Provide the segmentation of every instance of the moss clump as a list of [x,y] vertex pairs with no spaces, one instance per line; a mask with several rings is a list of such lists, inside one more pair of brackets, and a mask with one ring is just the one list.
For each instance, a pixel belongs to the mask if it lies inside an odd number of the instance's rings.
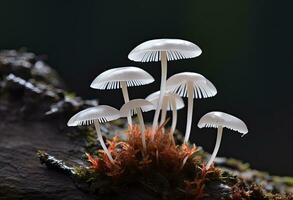
[[160,129],[157,132],[154,141],[151,141],[151,130],[146,130],[146,136],[147,150],[144,152],[141,139],[141,134],[137,126],[133,126],[127,133],[128,141],[123,141],[115,137],[110,141],[108,141],[108,148],[116,163],[111,163],[106,154],[100,149],[96,155],[86,155],[90,164],[90,168],[77,168],[77,173],[81,179],[89,183],[92,191],[98,193],[108,190],[114,190],[119,187],[138,183],[161,196],[169,196],[172,192],[172,196],[186,196],[199,197],[204,196],[204,186],[207,181],[214,181],[220,179],[221,171],[213,167],[206,171],[201,154],[196,146],[180,145],[176,145],[171,138]]
[[206,169],[202,151],[195,146],[184,145],[176,145],[172,138],[161,128],[156,132],[155,139],[151,142],[151,130],[146,130],[146,135],[147,151],[143,150],[141,135],[138,126],[134,126],[128,130],[127,135],[128,139],[124,141],[116,137],[108,141],[108,148],[115,161],[113,165],[103,150],[99,150],[94,154],[86,154],[89,167],[78,167],[74,169],[79,181],[87,183],[90,191],[97,194],[112,193],[117,193],[131,187],[139,185],[146,190],[151,192],[157,197],[164,199],[236,199],[290,199],[291,197],[287,195],[276,195],[266,192],[258,185],[249,185],[241,179],[217,168],[213,166],[208,169]]
[[[116,131],[121,130],[119,127],[115,128],[115,135],[120,135],[121,137],[114,137],[107,141],[108,148],[116,163],[111,163],[106,155],[96,142],[94,130],[86,128],[79,131],[90,133],[88,138],[86,138],[88,145],[86,149],[89,153],[84,156],[86,159],[86,165],[80,166],[67,166],[66,163],[51,156],[44,152],[39,152],[38,155],[42,163],[46,164],[48,168],[56,170],[69,176],[76,182],[79,189],[96,194],[98,196],[117,196],[117,199],[121,197],[121,193],[127,193],[128,190],[135,193],[142,192],[155,199],[202,199],[207,200],[211,199],[252,200],[250,199],[265,200],[288,200],[293,199],[289,194],[276,194],[283,190],[277,188],[284,188],[284,178],[278,177],[273,177],[274,182],[264,180],[269,176],[254,170],[250,170],[248,165],[232,159],[222,160],[221,168],[212,166],[208,171],[205,167],[206,153],[196,146],[184,145],[177,145],[174,141],[162,127],[157,132],[154,141],[151,141],[151,131],[147,129],[146,134],[147,151],[143,151],[141,136],[138,126],[134,126],[126,132],[126,138],[123,130],[120,134]],[[267,190],[266,184],[262,186],[254,184],[261,181],[277,187],[273,190]],[[250,172],[253,178],[245,180],[239,177]],[[290,183],[291,178],[285,179]],[[275,184],[275,182],[280,182],[283,184]]]

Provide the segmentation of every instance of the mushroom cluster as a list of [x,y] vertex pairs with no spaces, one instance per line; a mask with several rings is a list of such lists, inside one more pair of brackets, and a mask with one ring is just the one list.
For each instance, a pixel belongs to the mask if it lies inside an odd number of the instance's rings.
[[[115,158],[113,158],[104,142],[100,128],[100,123],[111,121],[126,116],[129,130],[133,127],[132,118],[133,114],[137,114],[140,129],[141,141],[144,153],[148,151],[146,142],[152,142],[156,139],[156,132],[164,126],[166,122],[167,111],[172,111],[172,122],[170,130],[163,127],[164,133],[169,135],[171,141],[174,143],[173,134],[176,128],[177,118],[177,110],[181,109],[185,106],[182,97],[187,97],[187,114],[185,135],[183,145],[188,145],[192,124],[193,107],[194,99],[213,97],[217,94],[217,89],[207,78],[200,74],[193,72],[184,72],[176,74],[167,79],[167,61],[192,58],[199,56],[202,52],[198,46],[191,42],[179,39],[155,39],[142,43],[136,47],[129,53],[128,58],[133,61],[140,62],[152,62],[161,61],[161,78],[160,91],[151,94],[144,99],[137,99],[129,100],[128,87],[145,85],[154,82],[154,78],[147,72],[142,69],[133,66],[121,67],[110,69],[102,73],[95,78],[90,87],[101,90],[121,88],[125,104],[118,110],[110,106],[101,105],[83,110],[73,116],[68,122],[68,126],[87,125],[94,123],[97,134],[97,138],[111,163],[115,163]],[[206,166],[207,170],[211,166],[216,156],[219,149],[222,136],[222,131],[224,127],[240,132],[244,135],[248,132],[247,128],[244,122],[234,116],[221,112],[210,112],[203,116],[198,123],[198,127],[214,127],[218,129],[217,139],[214,151]],[[143,118],[142,112],[145,112],[155,110],[153,121],[151,127],[146,127]],[[148,128],[151,133],[151,139],[146,141],[145,134]]]

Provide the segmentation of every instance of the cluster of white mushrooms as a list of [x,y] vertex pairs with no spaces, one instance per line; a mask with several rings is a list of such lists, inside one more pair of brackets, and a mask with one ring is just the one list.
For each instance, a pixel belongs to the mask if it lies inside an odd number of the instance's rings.
[[[114,160],[108,150],[103,140],[100,128],[100,123],[111,121],[123,117],[127,117],[128,125],[132,127],[132,118],[133,114],[137,114],[139,123],[143,148],[147,151],[145,135],[145,126],[142,114],[144,112],[155,110],[152,128],[152,141],[156,136],[157,127],[165,122],[167,111],[172,111],[172,124],[168,133],[172,138],[176,127],[177,119],[177,110],[184,108],[184,103],[181,97],[188,97],[188,105],[185,136],[184,143],[188,143],[191,130],[193,107],[193,99],[211,97],[216,95],[217,91],[214,85],[206,78],[200,74],[192,72],[185,72],[176,74],[172,76],[167,80],[167,61],[182,59],[193,58],[199,56],[202,51],[198,46],[188,41],[177,39],[155,39],[143,43],[139,45],[130,52],[128,56],[129,59],[138,62],[144,62],[161,61],[161,80],[160,91],[151,94],[144,99],[137,99],[129,100],[128,87],[148,84],[154,81],[153,77],[145,71],[137,67],[130,66],[111,69],[102,73],[95,78],[91,85],[92,88],[103,90],[106,89],[117,89],[121,88],[125,104],[118,110],[110,106],[105,105],[101,105],[83,110],[73,116],[68,122],[68,126],[87,125],[94,123],[96,130],[98,139],[103,149],[113,164]],[[221,112],[209,112],[200,119],[197,127],[213,127],[218,129],[216,145],[207,166],[208,169],[213,162],[219,149],[222,136],[222,131],[224,127],[240,132],[244,135],[248,132],[247,128],[244,122],[234,116]],[[161,113],[160,124],[159,121],[160,112]]]

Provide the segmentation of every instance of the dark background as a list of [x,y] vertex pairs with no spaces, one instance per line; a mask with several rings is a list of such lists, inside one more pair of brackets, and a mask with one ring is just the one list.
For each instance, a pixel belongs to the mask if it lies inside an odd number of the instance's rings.
[[[287,1],[244,0],[202,1],[197,0],[185,1],[165,1],[153,0],[143,1],[135,0],[131,1],[57,0],[39,1],[28,0],[24,1],[6,0],[0,0],[0,48],[5,49],[25,47],[38,54],[48,54],[48,62],[61,74],[69,89],[86,98],[98,98],[101,104],[108,104],[119,108],[123,102],[121,91],[99,91],[88,88],[91,82],[99,73],[112,67],[134,65],[141,67],[152,74],[157,79],[155,83],[142,87],[130,88],[130,94],[131,98],[145,97],[150,93],[159,89],[160,72],[160,63],[135,63],[127,59],[128,53],[137,45],[144,41],[155,38],[181,38],[194,42],[202,48],[203,53],[200,57],[188,60],[169,62],[168,76],[178,72],[191,71],[201,73],[214,83],[218,90],[218,95],[213,98],[196,101],[192,132],[192,140],[211,152],[215,142],[215,130],[208,129],[199,130],[196,125],[200,117],[208,111],[217,110],[223,111],[236,115],[247,123],[250,133],[244,138],[227,130],[218,156],[235,157],[251,163],[252,167],[281,175],[293,175],[292,143],[293,139],[292,125],[293,121],[292,88],[292,26],[292,4]],[[185,129],[185,110],[179,113],[180,122],[178,126],[183,132]],[[151,112],[146,117],[151,119]]]

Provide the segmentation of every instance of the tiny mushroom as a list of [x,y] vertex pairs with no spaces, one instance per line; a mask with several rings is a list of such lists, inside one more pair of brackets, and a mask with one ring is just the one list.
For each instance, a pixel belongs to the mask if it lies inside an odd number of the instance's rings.
[[198,125],[199,128],[208,127],[218,128],[216,143],[214,150],[206,167],[208,169],[214,161],[214,159],[215,159],[220,146],[222,135],[223,128],[225,127],[232,130],[237,131],[242,134],[243,137],[248,131],[246,124],[241,120],[238,118],[226,113],[215,111],[206,114],[199,120]]
[[99,105],[99,106],[88,108],[79,112],[72,117],[70,119],[67,124],[69,126],[89,125],[93,123],[94,123],[97,135],[97,137],[104,151],[107,155],[109,159],[114,164],[114,160],[107,148],[103,140],[102,135],[100,128],[100,123],[103,123],[109,121],[115,120],[119,118],[120,118],[120,111],[110,106],[104,105]]
[[[172,122],[171,129],[169,133],[171,138],[175,130],[177,122],[177,110],[181,109],[184,107],[184,103],[182,99],[179,95],[168,92],[166,92],[163,98],[162,112],[161,116],[161,120],[160,124],[163,124],[164,120],[165,121],[167,109],[168,111],[172,110]],[[146,101],[147,100],[151,102],[155,105],[157,105],[158,99],[159,101],[160,91],[156,91],[158,92],[155,92],[146,97]]]
[[140,126],[142,137],[142,143],[144,151],[146,151],[146,146],[145,133],[145,126],[142,114],[142,112],[140,111],[147,112],[155,109],[154,105],[150,102],[144,99],[134,99],[126,103],[122,106],[120,110],[122,118],[123,116],[127,116],[129,112],[131,115],[131,116],[135,113],[137,113],[138,118]]
[[[123,97],[126,104],[129,100],[128,90],[127,87],[145,85],[153,82],[154,78],[147,72],[140,68],[131,66],[126,66],[128,67],[121,67],[110,69],[102,73],[95,78],[90,87],[93,88],[102,90],[107,89],[115,89],[120,88],[122,89]],[[127,116],[128,124],[132,125],[131,115],[130,117],[129,113]]]
[[133,61],[144,62],[161,61],[161,78],[160,95],[158,103],[156,109],[154,117],[152,129],[154,134],[155,127],[157,129],[160,110],[162,106],[163,101],[163,97],[165,93],[166,86],[167,72],[167,61],[183,59],[192,58],[196,57],[200,55],[202,51],[198,46],[191,42],[185,40],[177,39],[155,39],[144,42],[136,47],[129,53],[128,58]]
[[193,98],[205,98],[214,96],[218,93],[215,87],[210,81],[200,74],[192,72],[182,72],[184,73],[179,73],[172,76],[167,80],[167,87],[168,91],[171,91],[183,97],[188,97],[188,106],[187,117],[186,130],[185,134],[184,143],[187,143],[189,139],[191,128],[192,119],[193,107]]

